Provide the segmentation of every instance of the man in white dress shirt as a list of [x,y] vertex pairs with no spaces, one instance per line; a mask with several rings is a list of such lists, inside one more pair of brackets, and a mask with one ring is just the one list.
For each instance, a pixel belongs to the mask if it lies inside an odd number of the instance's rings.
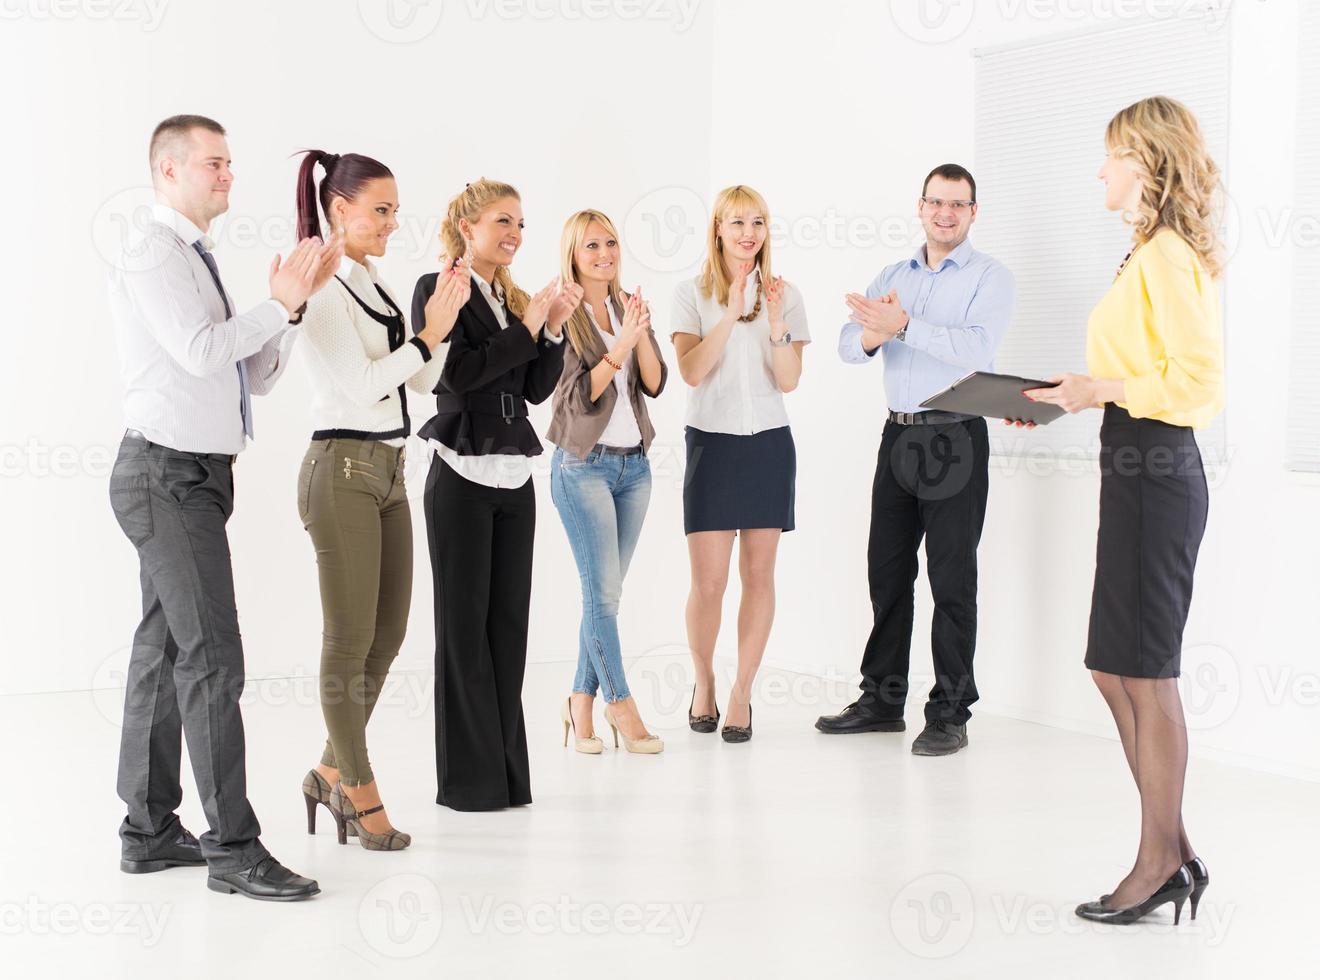
[[[285,367],[280,344],[307,298],[332,276],[342,247],[310,239],[299,243],[284,263],[276,255],[269,276],[270,299],[237,314],[221,283],[207,231],[213,219],[226,211],[233,179],[224,128],[204,116],[174,116],[157,126],[149,148],[157,205],[111,275],[110,294],[123,371],[127,430],[111,476],[110,497],[120,527],[139,552],[143,610],[130,659],[117,788],[129,811],[120,829],[123,871],[142,874],[176,866],[208,865],[208,888],[284,902],[317,894],[318,883],[285,869],[261,846],[259,823],[247,799],[243,727],[239,704],[245,672],[225,526],[233,506],[233,462],[253,433],[250,394],[268,392]],[[197,841],[179,822],[181,738],[185,736],[208,829]]]

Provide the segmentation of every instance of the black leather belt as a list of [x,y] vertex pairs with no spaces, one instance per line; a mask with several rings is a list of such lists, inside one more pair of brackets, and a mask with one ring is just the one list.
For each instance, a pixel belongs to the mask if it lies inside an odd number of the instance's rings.
[[235,463],[238,458],[237,454],[207,453],[198,453],[175,449],[150,441],[141,431],[129,428],[125,430],[125,437],[136,441],[140,441],[148,446],[184,455],[207,459],[212,461],[226,463],[231,465]]
[[887,414],[889,421],[902,425],[923,425],[946,424],[956,422],[969,421],[981,417],[961,413],[931,410],[917,413],[902,413],[891,411]]
[[624,447],[610,446],[598,443],[593,448],[591,452],[610,455],[624,456],[639,455],[643,453],[643,448],[640,444],[633,446]]
[[528,408],[525,400],[522,396],[507,392],[470,392],[463,394],[444,392],[437,395],[437,412],[442,414],[457,413],[465,411],[504,418],[505,424],[510,424],[514,418],[524,418],[528,416]]

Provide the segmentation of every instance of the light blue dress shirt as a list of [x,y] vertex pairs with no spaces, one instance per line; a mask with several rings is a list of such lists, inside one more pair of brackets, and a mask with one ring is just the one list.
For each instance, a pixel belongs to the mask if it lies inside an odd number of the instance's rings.
[[[865,295],[874,300],[897,288],[899,301],[910,317],[904,342],[893,338],[882,345],[886,399],[890,411],[909,413],[921,412],[920,403],[972,371],[993,371],[993,358],[1010,324],[1015,309],[1015,283],[1012,275],[1004,266],[964,241],[933,270],[927,266],[925,245],[911,258],[886,267],[867,289]],[[847,363],[865,363],[875,357],[862,347],[862,326],[851,321],[842,326],[839,342],[840,357]]]

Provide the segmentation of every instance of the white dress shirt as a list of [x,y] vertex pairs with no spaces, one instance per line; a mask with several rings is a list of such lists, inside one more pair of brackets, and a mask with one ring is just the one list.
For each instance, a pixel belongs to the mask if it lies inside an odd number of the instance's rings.
[[[461,455],[437,440],[431,439],[428,443],[454,471],[469,481],[497,489],[514,489],[523,486],[531,476],[531,458],[520,454]],[[496,318],[501,330],[507,329],[509,325],[504,304],[504,291],[497,283],[494,287],[473,270],[470,275]],[[543,329],[544,336],[553,343],[563,343],[563,333],[556,337]]]
[[[774,377],[768,308],[763,297],[761,309],[754,321],[734,323],[720,359],[701,383],[688,389],[686,424],[701,431],[745,435],[789,425],[782,393]],[[678,283],[674,293],[674,334],[685,333],[705,338],[723,318],[725,311],[713,295],[702,296],[698,277]],[[789,282],[784,285],[784,317],[792,342],[811,342],[800,291]],[[760,273],[759,267],[749,276],[744,293],[744,315],[751,312],[755,304]]]
[[205,262],[192,245],[200,239],[209,251],[213,244],[203,231],[174,209],[157,203],[148,222],[128,241],[109,278],[111,312],[116,328],[125,393],[124,412],[126,427],[139,430],[151,441],[184,452],[236,454],[245,448],[238,362],[245,362],[251,394],[269,392],[288,362],[281,349],[290,314],[278,301],[269,298],[246,312],[226,317],[225,303]]
[[[629,351],[621,362],[621,369],[614,371],[612,381],[616,389],[617,395],[611,416],[598,441],[602,445],[625,448],[639,446],[642,438],[628,389],[631,366],[636,351]],[[608,348],[614,341],[622,328],[613,302],[607,299],[605,304],[614,334],[607,332],[601,328],[590,305],[584,302],[584,309]],[[640,341],[650,343],[644,333]]]
[[[405,329],[405,343],[393,352],[389,348],[388,329],[359,307],[349,290],[377,313],[387,317],[393,314],[376,290],[381,283],[375,267],[368,258],[363,264],[345,255],[341,261],[336,279],[310,298],[301,324],[302,346],[309,348],[304,359],[312,385],[311,413],[313,432],[332,430],[369,433],[397,432],[404,427],[405,404],[400,401],[401,384],[421,393],[431,393],[439,379],[446,343],[426,356]],[[404,445],[403,435],[379,440],[395,447]]]

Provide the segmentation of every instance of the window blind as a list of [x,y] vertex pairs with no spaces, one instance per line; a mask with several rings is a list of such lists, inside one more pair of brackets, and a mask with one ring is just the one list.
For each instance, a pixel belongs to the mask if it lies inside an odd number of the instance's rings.
[[[1320,473],[1320,242],[1316,241],[1316,226],[1320,221],[1320,114],[1314,96],[1320,89],[1320,60],[1314,55],[1320,42],[1320,3],[1300,4],[1295,188],[1293,195],[1294,248],[1293,305],[1286,454],[1288,469]],[[1296,233],[1305,230],[1309,238]]]
[[[1104,294],[1130,245],[1131,230],[1118,214],[1104,209],[1104,187],[1096,175],[1105,157],[1103,138],[1106,123],[1120,108],[1157,93],[1182,100],[1197,116],[1216,162],[1226,168],[1229,94],[1229,31],[1201,13],[1177,18],[1154,19],[975,52],[975,169],[981,206],[974,232],[977,247],[1004,263],[1017,277],[1017,314],[996,358],[997,371],[1041,378],[1065,371],[1086,373],[1085,342],[1088,313]],[[992,451],[1000,455],[1093,457],[1102,413],[1090,411],[1064,417],[1035,432],[992,428]],[[1223,415],[1197,436],[1208,462],[1224,454]]]

